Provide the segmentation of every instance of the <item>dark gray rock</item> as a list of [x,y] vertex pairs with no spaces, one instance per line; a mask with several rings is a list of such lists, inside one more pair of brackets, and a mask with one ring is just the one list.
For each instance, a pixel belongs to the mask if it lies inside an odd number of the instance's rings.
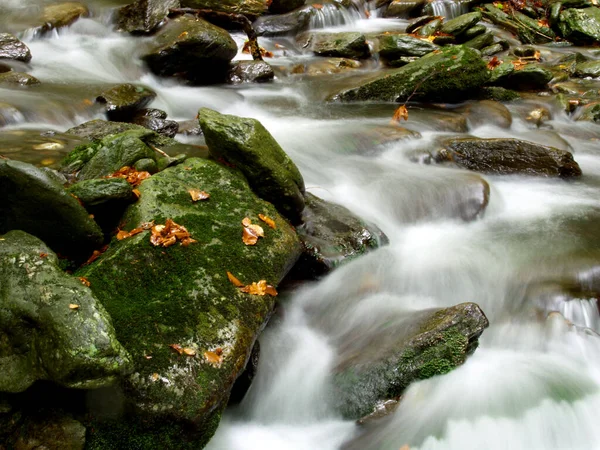
[[307,29],[310,23],[310,19],[315,12],[315,7],[308,5],[285,14],[266,16],[261,17],[254,22],[253,26],[256,32],[260,36],[268,36],[291,35]]
[[256,82],[258,83],[272,81],[275,75],[272,67],[264,61],[257,60],[255,61],[240,61],[235,63],[229,72],[228,78],[228,82],[232,84],[237,84],[247,82]]
[[136,112],[149,104],[156,96],[155,92],[145,87],[131,84],[121,84],[104,91],[97,96],[96,101],[106,105],[107,117],[112,121],[127,121],[131,119]]
[[132,122],[138,125],[142,126],[166,137],[172,138],[179,132],[179,124],[175,121],[167,119],[167,114],[163,111],[156,109],[144,109],[137,112],[133,117]]
[[32,57],[30,50],[26,45],[14,36],[8,33],[0,33],[0,59],[7,59],[20,61],[28,63]]
[[325,33],[320,32],[318,33],[312,33],[306,37],[306,39],[302,46],[309,49],[319,56],[339,57],[357,59],[364,59],[370,57],[370,51],[364,34],[357,32]]
[[409,35],[397,34],[384,34],[377,37],[379,44],[379,55],[386,61],[393,61],[405,56],[423,56],[433,51],[438,48],[438,46],[425,39],[419,39]]
[[304,6],[306,0],[272,0],[269,6],[269,12],[273,14],[282,14],[290,12],[297,8]]
[[179,0],[138,0],[119,9],[117,13],[117,26],[122,30],[131,33],[150,33],[156,30],[166,19],[170,8],[178,8],[180,4]]

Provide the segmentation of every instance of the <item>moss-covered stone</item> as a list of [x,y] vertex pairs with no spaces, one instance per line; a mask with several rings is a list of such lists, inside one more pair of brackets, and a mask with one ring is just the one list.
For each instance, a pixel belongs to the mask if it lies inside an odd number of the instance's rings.
[[[130,123],[108,121],[97,119],[81,124],[66,131],[66,134],[72,135],[87,139],[91,141],[100,141],[107,136],[119,134],[129,130],[148,130],[143,126]],[[161,148],[174,146],[180,144],[175,140],[157,133],[150,133],[139,137],[145,142]]]
[[320,56],[338,57],[358,59],[368,58],[371,54],[364,34],[357,32],[325,33],[319,32],[308,35],[304,47],[307,47],[316,54]]
[[41,33],[45,33],[51,30],[69,26],[82,16],[86,16],[89,12],[86,6],[78,2],[66,2],[60,3],[50,4],[44,7],[40,20],[40,25],[35,30]]
[[519,174],[552,177],[573,177],[581,175],[581,170],[570,152],[525,141],[508,138],[487,139],[473,138],[451,138],[443,141],[443,148],[437,151],[436,158],[438,162],[450,162],[466,169],[491,174]]
[[379,329],[376,337],[364,342],[368,346],[377,341],[377,351],[371,351],[367,348],[357,350],[348,355],[342,354],[343,359],[338,362],[334,379],[338,404],[342,413],[348,418],[358,419],[371,413],[379,401],[398,397],[411,382],[447,373],[464,362],[466,358],[477,348],[479,336],[488,325],[488,321],[481,309],[475,303],[463,303],[450,308],[425,311],[418,313],[402,326],[394,324]]
[[600,41],[600,9],[596,6],[582,9],[574,9],[574,8],[563,10],[560,14],[558,26],[562,37],[577,44],[583,44],[596,42]]
[[[275,298],[268,296],[254,296],[240,292],[227,278],[228,270],[246,285],[261,280],[277,285],[300,255],[300,245],[294,230],[277,212],[273,206],[255,196],[244,178],[238,171],[210,160],[193,158],[180,165],[169,168],[144,181],[139,187],[141,198],[129,207],[123,219],[123,229],[130,230],[149,220],[161,225],[169,218],[186,227],[192,238],[199,241],[186,247],[178,244],[167,248],[155,247],[150,243],[149,231],[113,243],[100,258],[77,273],[88,278],[92,289],[112,316],[118,338],[131,353],[136,371],[122,383],[127,402],[134,410],[139,421],[159,417],[180,422],[190,422],[210,436],[215,429],[219,413],[226,403],[232,385],[245,366],[256,338],[272,311]],[[265,236],[254,246],[246,246],[242,241],[242,218],[247,217],[259,224],[258,214],[269,216],[276,222],[276,229],[265,227]],[[201,189],[210,193],[210,200],[193,203],[188,189]],[[187,357],[172,350],[171,343],[194,349],[196,355]],[[203,354],[208,351],[221,353],[221,362],[211,364]]]
[[0,158],[0,194],[3,199],[0,205],[0,234],[13,230],[23,230],[40,238],[55,251],[64,256],[77,257],[85,257],[95,248],[101,245],[103,238],[100,228],[88,215],[85,209],[65,190],[59,177],[48,171],[23,162]]
[[379,45],[379,55],[386,61],[393,61],[405,56],[423,56],[437,49],[438,46],[425,39],[420,39],[413,36],[401,34],[384,34],[377,37]]
[[15,60],[25,62],[29,62],[32,56],[29,48],[22,42],[14,36],[8,33],[0,33],[0,59],[4,59]]
[[154,73],[164,76],[172,76],[176,74],[192,82],[203,83],[222,81],[229,67],[229,63],[237,53],[237,45],[227,31],[204,20],[187,15],[170,20],[168,24],[159,31],[151,48],[142,58]]
[[334,99],[345,101],[391,101],[402,102],[407,100],[409,96],[416,100],[443,101],[450,101],[463,100],[465,94],[483,85],[489,79],[489,72],[484,61],[476,50],[458,45],[429,53],[418,60],[400,68],[386,73],[353,89],[346,90],[336,95]]
[[574,75],[578,77],[593,77],[595,78],[600,76],[600,61],[589,61],[580,63],[575,66]]
[[97,96],[96,100],[98,103],[105,104],[106,109],[109,120],[116,121],[122,120],[126,121],[131,119],[135,112],[147,106],[156,96],[155,92],[145,87],[128,83],[114,86],[104,91]]
[[481,34],[463,43],[464,46],[479,50],[492,44],[494,40],[494,35],[490,32]]
[[426,0],[392,0],[389,4],[384,13],[384,17],[399,17],[404,18],[421,10],[426,3]]
[[553,79],[553,73],[547,69],[538,64],[529,64],[519,70],[514,70],[504,79],[496,82],[501,83],[509,89],[520,90],[539,90],[547,88],[548,84]]
[[111,384],[120,376],[130,369],[129,356],[117,340],[108,314],[86,286],[77,278],[66,274],[59,268],[57,256],[40,240],[22,231],[12,231],[3,235],[0,241],[0,351],[0,392],[22,392],[37,380],[49,380],[65,386],[76,388],[94,388]]
[[304,206],[304,181],[297,167],[262,124],[254,119],[221,114],[217,112],[203,107],[199,112],[199,119],[209,150],[214,157],[223,159],[236,166],[246,177],[253,191],[262,198],[273,203],[278,210],[293,222],[298,222]]
[[545,26],[541,26],[537,21],[517,11],[509,10],[510,14],[497,7],[491,3],[482,5],[481,10],[483,17],[497,25],[517,35],[520,41],[525,44],[546,43],[552,42],[555,36],[554,32],[549,28]]
[[198,9],[208,9],[227,13],[242,14],[251,19],[255,19],[268,11],[270,1],[266,0],[181,0],[181,6]]
[[96,206],[105,203],[115,201],[132,201],[135,197],[132,192],[132,187],[125,179],[119,178],[101,178],[81,181],[69,187],[68,191],[75,196],[86,206]]
[[131,33],[149,33],[157,29],[160,24],[165,21],[171,8],[178,8],[180,4],[179,0],[137,0],[130,4],[120,8],[117,13],[117,26],[122,30]]
[[443,33],[458,36],[465,32],[468,29],[476,25],[482,18],[481,12],[472,12],[465,14],[461,15],[453,19],[449,20],[442,25],[440,31]]
[[325,274],[342,264],[352,259],[389,242],[387,237],[376,225],[368,224],[343,207],[326,201],[308,193],[306,197],[306,206],[302,215],[302,224],[296,229],[303,245],[303,254],[299,261],[294,268],[294,276],[306,279],[311,279]]

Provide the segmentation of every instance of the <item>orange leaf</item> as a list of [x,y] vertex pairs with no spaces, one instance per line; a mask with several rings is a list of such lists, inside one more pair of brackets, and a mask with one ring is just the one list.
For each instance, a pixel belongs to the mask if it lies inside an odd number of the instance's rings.
[[86,285],[84,286],[89,287],[90,285],[90,283],[88,279],[84,277],[79,277],[79,279],[83,285]]
[[192,348],[186,347],[182,349],[183,353],[188,356],[194,356],[196,355],[196,351]]
[[191,197],[193,202],[204,200],[208,199],[211,196],[207,192],[198,190],[199,189],[190,189],[188,191]]
[[407,105],[400,105],[396,110],[392,118],[392,122],[400,122],[401,119],[404,119],[406,122],[408,119],[408,112],[406,106]]
[[46,258],[48,255],[49,254],[43,252],[38,255],[42,258]]
[[132,192],[136,197],[138,200],[141,196],[141,192],[137,189],[133,189]]
[[183,355],[183,348],[178,344],[170,344],[169,347],[173,349],[176,352],[181,355],[182,353]]
[[128,232],[123,230],[120,230],[117,234],[116,236],[118,240],[122,240],[130,237],[132,235]]
[[274,221],[270,218],[269,217],[262,214],[258,214],[259,219],[266,223],[270,228],[275,229],[276,227],[276,225]]
[[323,8],[323,5],[321,4],[312,4],[312,5],[315,9],[319,9],[319,10]]
[[76,310],[80,308],[80,306],[76,304],[69,304],[69,309],[74,310]]
[[251,220],[247,217],[245,217],[242,221],[242,225],[245,227],[249,226],[251,224]]
[[204,356],[209,363],[213,365],[218,365],[220,364],[222,360],[222,356],[210,351],[204,352]]
[[259,237],[254,230],[248,227],[244,227],[243,229],[242,240],[245,245],[250,246],[255,245],[258,241]]
[[488,62],[487,67],[489,70],[493,70],[493,69],[503,63],[502,62],[501,60],[500,60],[495,56]]
[[229,280],[234,286],[239,287],[243,287],[244,285],[240,280],[235,277],[232,273],[228,272],[227,271],[227,276]]
[[517,60],[513,60],[512,63],[515,69],[516,70],[520,70],[524,68],[528,63],[526,61],[522,61],[520,58]]
[[247,293],[252,295],[256,295],[263,296],[267,294],[273,296],[277,296],[277,292],[273,286],[267,284],[266,280],[260,280],[259,282],[255,282],[240,289],[242,292]]

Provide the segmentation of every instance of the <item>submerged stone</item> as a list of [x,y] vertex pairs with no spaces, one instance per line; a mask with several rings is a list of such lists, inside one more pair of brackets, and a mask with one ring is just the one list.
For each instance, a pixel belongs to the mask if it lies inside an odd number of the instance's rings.
[[109,385],[130,369],[129,355],[116,339],[110,317],[88,288],[78,278],[65,274],[58,266],[58,259],[49,247],[38,239],[22,231],[11,231],[0,238],[0,284],[3,288],[0,294],[0,361],[2,368],[0,372],[0,392],[22,392],[37,380],[49,380],[67,387],[88,389]]
[[5,59],[21,61],[26,63],[30,61],[32,57],[30,50],[26,45],[14,36],[8,33],[0,33],[0,59]]
[[595,78],[600,76],[600,61],[588,61],[586,62],[581,62],[575,66],[574,75],[578,77],[593,77]]
[[131,119],[135,112],[147,106],[156,96],[155,92],[145,87],[131,84],[122,84],[113,87],[101,93],[97,96],[96,101],[106,105],[107,117],[112,121],[126,121]]
[[215,158],[222,159],[238,168],[246,177],[250,186],[257,195],[273,204],[284,215],[296,224],[300,219],[300,215],[304,207],[304,181],[298,169],[294,163],[260,122],[254,119],[221,114],[203,107],[199,112],[199,120],[210,152]]
[[159,27],[166,19],[171,8],[178,8],[180,4],[179,0],[138,0],[119,9],[117,13],[117,26],[122,30],[132,33],[150,33]]
[[40,84],[40,81],[36,78],[26,73],[16,72],[11,71],[0,74],[0,85],[5,85],[5,87],[12,85],[29,86],[33,85]]

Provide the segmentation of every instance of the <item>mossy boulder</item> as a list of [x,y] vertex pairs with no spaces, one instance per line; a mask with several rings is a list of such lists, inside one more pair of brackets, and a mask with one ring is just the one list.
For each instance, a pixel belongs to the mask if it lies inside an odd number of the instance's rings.
[[554,76],[552,72],[538,64],[529,64],[519,70],[513,70],[504,78],[497,81],[499,83],[510,89],[517,90],[539,90],[547,88],[548,84]]
[[[211,438],[234,382],[245,367],[255,340],[271,313],[275,302],[275,297],[244,294],[228,280],[227,271],[246,284],[263,280],[276,286],[299,257],[300,243],[293,229],[271,204],[260,199],[254,194],[239,171],[210,160],[193,158],[182,164],[165,170],[144,181],[139,187],[141,198],[128,208],[123,220],[123,229],[130,230],[150,220],[162,225],[168,218],[186,227],[192,238],[198,241],[187,246],[155,247],[150,242],[150,232],[146,231],[121,241],[114,241],[100,258],[77,273],[90,281],[91,287],[113,318],[118,339],[132,355],[136,370],[122,385],[126,404],[136,411],[132,420],[190,424],[200,431],[204,439]],[[264,227],[265,235],[254,247],[242,243],[242,218],[247,217],[259,224],[258,214],[263,214],[275,220],[276,228]],[[188,189],[202,189],[210,194],[210,199],[193,203]],[[132,440],[134,433],[152,433],[151,422],[142,431],[126,427]],[[172,343],[192,350],[189,355],[173,351]],[[101,440],[112,440],[111,435],[102,434]]]
[[229,67],[229,63],[237,53],[237,45],[227,31],[204,20],[187,15],[169,21],[167,25],[159,31],[151,48],[142,58],[153,72],[162,76],[171,76],[176,75],[196,83],[206,83],[222,81]]
[[48,169],[41,169],[27,163],[6,159],[0,159],[0,194],[3,200],[0,204],[0,234],[13,230],[23,230],[40,238],[55,251],[62,255],[77,258],[85,257],[103,243],[102,231],[83,207],[63,187],[61,178]]
[[322,56],[337,57],[359,59],[364,59],[370,57],[370,51],[364,33],[356,32],[326,33],[321,32],[317,33],[312,33],[306,37],[306,41],[303,47],[308,48],[317,55]]
[[89,12],[87,8],[84,4],[77,2],[66,2],[62,3],[49,4],[43,8],[42,14],[39,20],[40,24],[35,30],[40,33],[45,33],[51,30],[69,26],[81,17],[88,15]]
[[596,78],[600,76],[600,61],[589,61],[583,62],[576,64],[574,71],[574,75],[578,77],[591,77]]
[[30,50],[26,45],[14,36],[8,33],[0,33],[0,59],[5,59],[21,61],[26,63],[30,61],[32,57]]
[[457,17],[446,22],[441,26],[440,31],[445,34],[450,34],[456,36],[460,35],[470,28],[476,25],[482,18],[481,12],[473,12],[464,14]]
[[382,34],[377,37],[379,45],[379,55],[386,61],[393,61],[405,56],[423,56],[437,49],[438,46],[425,39],[420,39],[413,36],[402,34]]
[[[148,129],[143,126],[136,124],[129,123],[108,121],[97,119],[89,121],[67,130],[65,133],[71,135],[97,142],[111,135],[119,134],[131,130],[143,131]],[[162,150],[166,147],[174,146],[179,143],[175,140],[157,133],[150,133],[144,135],[140,134],[140,139],[149,144],[160,147]]]
[[375,101],[404,102],[410,97],[415,100],[430,101],[451,101],[464,100],[464,95],[482,86],[489,79],[489,72],[478,51],[467,47],[457,45],[432,52],[415,61],[400,68],[388,71],[361,85],[341,92],[334,97],[335,100],[346,101]]
[[494,35],[490,32],[486,32],[475,37],[463,43],[464,46],[479,50],[480,50],[493,44],[494,39]]
[[303,246],[303,252],[302,256],[294,268],[294,276],[305,279],[312,279],[325,274],[344,263],[352,259],[389,242],[387,236],[375,225],[367,223],[355,215],[343,206],[328,202],[308,193],[306,197],[306,206],[302,214],[302,224],[296,228]]
[[132,187],[125,179],[119,178],[102,178],[87,180],[76,183],[69,187],[68,191],[72,194],[76,196],[79,201],[85,206],[95,206],[106,203],[117,201],[132,201],[135,197],[132,192]]
[[166,19],[171,8],[178,8],[180,4],[179,0],[137,0],[130,4],[120,8],[117,12],[117,25],[119,29],[135,34],[140,33],[149,33],[157,29]]
[[10,71],[9,72],[1,73],[0,76],[0,85],[3,85],[3,87],[9,87],[12,85],[25,86],[29,86],[33,85],[40,84],[39,80],[33,76],[26,73]]
[[104,91],[97,96],[96,101],[97,102],[105,105],[108,119],[112,121],[127,121],[131,119],[135,112],[144,108],[156,97],[156,93],[150,89],[139,85],[135,85],[127,83],[114,86]]
[[517,139],[507,138],[486,139],[474,138],[452,138],[445,140],[435,156],[437,162],[450,162],[466,169],[489,174],[521,174],[525,175],[566,178],[580,176],[581,170],[570,152],[563,150]]
[[116,339],[110,317],[88,288],[77,278],[66,274],[60,269],[56,255],[40,240],[22,231],[12,231],[3,235],[0,241],[0,332],[0,392],[22,392],[37,380],[48,380],[72,388],[96,388],[109,385],[131,368],[128,354]]
[[269,7],[270,1],[266,0],[181,0],[181,6],[197,9],[208,9],[233,14],[242,14],[253,20],[267,12]]
[[509,14],[491,3],[482,5],[481,10],[482,16],[495,24],[517,35],[520,41],[525,44],[546,43],[552,42],[555,37],[555,33],[548,27],[539,24],[537,20],[530,17],[518,11],[509,10]]
[[250,118],[244,118],[231,115],[225,115],[203,107],[199,112],[199,121],[202,128],[209,151],[215,158],[224,160],[238,168],[246,177],[250,186],[259,197],[272,203],[285,216],[294,223],[299,222],[301,213],[304,207],[304,181],[297,167],[272,136],[258,120]]
[[588,44],[600,41],[600,9],[594,6],[589,8],[579,9],[572,8],[563,10],[560,14],[558,26],[562,37],[576,44]]
[[434,310],[428,310],[416,313],[405,320],[390,320],[387,325],[378,329],[374,336],[357,344],[347,345],[347,349],[340,354],[333,380],[336,390],[336,397],[339,408],[346,418],[358,419],[373,412],[379,402],[398,397],[411,382],[445,374],[463,363],[469,355],[473,353],[478,345],[478,338],[489,324],[486,317],[477,304],[471,303],[464,303],[449,308]]
[[77,175],[78,180],[86,180],[108,176],[125,166],[131,166],[140,159],[155,158],[156,153],[141,140],[152,132],[147,129],[126,131],[116,135],[109,135],[97,143],[87,144],[82,144],[66,156],[62,163],[61,171],[66,174]]

